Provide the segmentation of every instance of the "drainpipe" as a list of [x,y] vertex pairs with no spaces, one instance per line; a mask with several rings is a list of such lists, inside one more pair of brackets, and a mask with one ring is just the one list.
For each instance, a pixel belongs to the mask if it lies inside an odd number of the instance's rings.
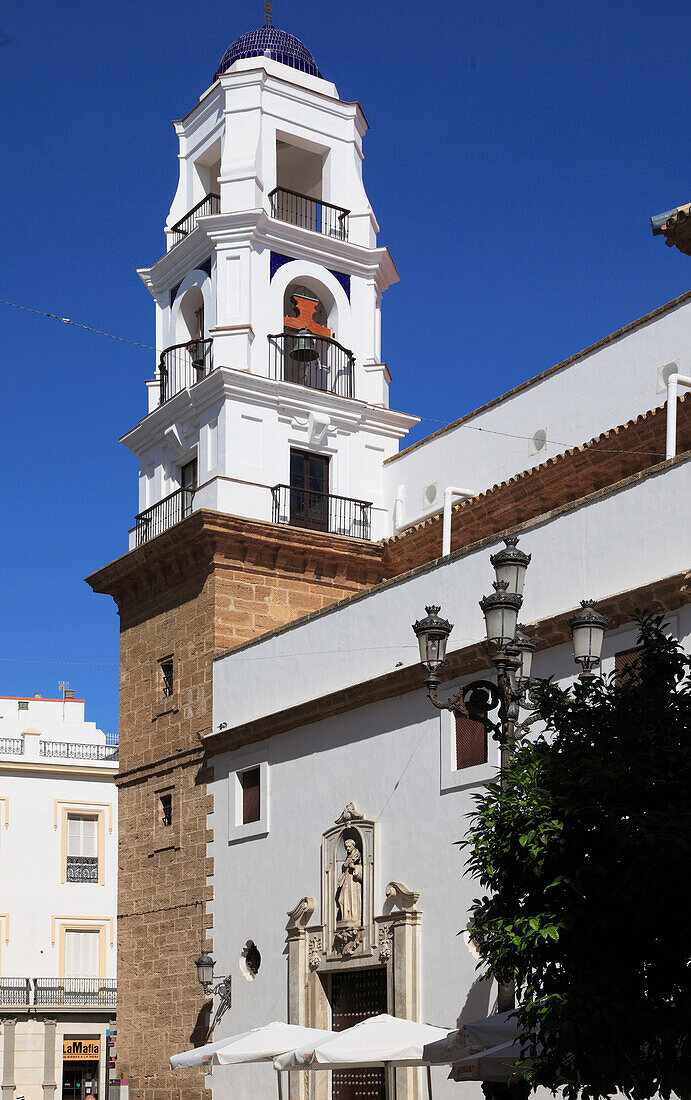
[[466,498],[467,499],[474,497],[475,493],[466,489],[454,487],[445,487],[444,492],[443,521],[442,556],[447,556],[451,551],[451,526],[452,508],[453,496]]
[[677,396],[679,386],[691,387],[691,377],[674,373],[667,378],[667,419],[666,442],[666,460],[675,457],[676,453]]

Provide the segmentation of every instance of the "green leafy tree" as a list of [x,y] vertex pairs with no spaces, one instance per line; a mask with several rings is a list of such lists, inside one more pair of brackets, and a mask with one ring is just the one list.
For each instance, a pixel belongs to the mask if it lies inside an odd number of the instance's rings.
[[548,681],[538,687],[538,706],[545,721],[545,733],[518,743],[502,784],[491,784],[478,799],[467,842],[470,868],[486,892],[473,903],[469,928],[487,969],[503,982],[515,977],[529,1083],[564,1090],[567,1098],[606,1097],[618,1090],[638,1100],[658,1094],[688,1096],[691,1083],[691,738],[691,662],[675,640],[666,636],[661,617],[643,613],[639,618],[641,655],[622,673],[564,690]]

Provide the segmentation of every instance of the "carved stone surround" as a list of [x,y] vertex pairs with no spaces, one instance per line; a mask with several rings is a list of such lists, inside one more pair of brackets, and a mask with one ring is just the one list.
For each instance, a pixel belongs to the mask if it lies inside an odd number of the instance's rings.
[[[420,936],[421,914],[417,907],[419,893],[398,882],[389,882],[385,889],[385,912],[374,915],[374,892],[376,864],[376,823],[366,817],[350,802],[331,828],[322,836],[322,872],[321,925],[311,923],[318,905],[312,896],[304,896],[288,915],[288,1022],[314,1027],[328,1027],[330,1022],[329,990],[331,973],[346,969],[386,967],[388,1012],[399,1017],[415,1020],[420,1018]],[[362,857],[362,925],[358,929],[339,926],[338,884],[346,858],[343,835],[352,836],[357,831]],[[328,1100],[328,1074],[291,1072],[289,1100]],[[395,1093],[397,1100],[418,1100],[420,1075],[417,1069],[399,1068],[389,1072],[395,1073]]]

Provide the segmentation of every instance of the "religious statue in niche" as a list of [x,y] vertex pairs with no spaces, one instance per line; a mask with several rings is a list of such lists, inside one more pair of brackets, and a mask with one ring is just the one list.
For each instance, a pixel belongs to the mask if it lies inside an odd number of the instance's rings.
[[336,913],[335,931],[333,945],[335,950],[343,956],[353,955],[362,941],[363,907],[363,874],[362,841],[358,831],[350,826],[342,831],[337,850],[337,862],[340,868],[336,883],[335,897]]

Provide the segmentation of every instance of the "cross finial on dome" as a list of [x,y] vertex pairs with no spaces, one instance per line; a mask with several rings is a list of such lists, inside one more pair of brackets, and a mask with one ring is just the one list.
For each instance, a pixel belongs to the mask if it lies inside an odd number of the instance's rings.
[[264,26],[273,26],[273,7],[272,0],[265,0],[264,5]]

